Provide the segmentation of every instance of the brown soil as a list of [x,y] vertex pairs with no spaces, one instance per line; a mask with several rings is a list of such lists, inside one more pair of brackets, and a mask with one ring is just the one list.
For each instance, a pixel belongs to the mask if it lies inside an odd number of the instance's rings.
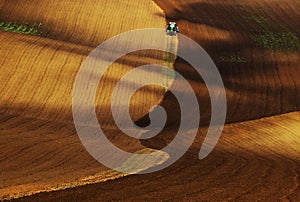
[[[170,20],[176,20],[182,33],[192,38],[207,50],[217,64],[225,84],[228,102],[227,124],[216,148],[206,159],[200,161],[197,157],[210,118],[209,99],[205,85],[189,65],[179,58],[175,64],[176,70],[186,77],[199,97],[202,124],[195,142],[187,153],[177,162],[168,168],[158,172],[144,175],[133,175],[117,179],[120,175],[109,170],[92,159],[80,143],[72,123],[70,95],[74,77],[81,63],[92,47],[114,34],[142,26],[146,17],[149,27],[164,27],[164,16],[154,5],[130,2],[127,7],[145,14],[136,21],[136,15],[131,20],[126,9],[122,10],[111,1],[99,3],[85,1],[84,6],[72,5],[72,11],[66,13],[53,6],[49,7],[46,1],[38,1],[39,12],[33,11],[37,8],[31,3],[25,4],[29,8],[23,10],[21,1],[0,1],[1,18],[38,20],[45,19],[47,24],[52,25],[60,40],[46,39],[0,32],[2,62],[0,79],[4,84],[0,92],[1,97],[0,130],[0,160],[1,178],[0,197],[19,197],[26,193],[71,187],[71,189],[43,193],[17,199],[21,201],[105,201],[110,200],[135,201],[139,200],[202,201],[300,201],[300,195],[300,148],[300,115],[298,111],[300,107],[299,52],[283,53],[257,48],[255,43],[249,39],[249,30],[255,29],[256,24],[244,18],[247,14],[241,5],[252,13],[266,16],[274,25],[283,25],[300,37],[299,11],[300,3],[290,0],[277,1],[271,0],[238,1],[239,7],[234,1],[182,0],[155,1],[163,9]],[[168,127],[160,135],[149,141],[137,141],[124,145],[130,140],[113,127],[106,127],[106,133],[115,144],[129,151],[136,151],[144,146],[159,149],[172,140],[178,125],[178,107],[172,95],[168,92],[161,103],[169,112]],[[161,99],[160,89],[154,88],[153,90],[145,89],[135,96],[137,100],[146,101],[142,97],[147,95],[150,102],[138,106],[136,117],[141,117],[156,101]],[[139,53],[121,61],[115,65],[125,66],[125,72],[110,71],[116,81],[122,74],[140,64],[140,57],[147,53]],[[94,27],[99,21],[104,27],[111,16],[126,21],[124,28],[106,28],[114,31],[101,34],[103,29]],[[246,59],[247,63],[228,63],[220,60],[220,56],[229,56],[237,53]],[[161,54],[150,52],[159,64]],[[141,125],[148,121],[146,116],[138,121]],[[74,20],[78,15],[78,28],[74,28]],[[91,15],[88,19],[84,18],[87,8]],[[97,9],[104,9],[106,14],[100,15]],[[56,1],[57,5],[64,6],[62,1]],[[99,112],[99,120],[106,117]],[[62,20],[66,14],[71,20]],[[91,13],[89,5],[96,9]],[[91,177],[94,181],[84,181]],[[101,182],[89,185],[85,185],[93,182]],[[83,28],[87,23],[89,28]],[[98,95],[100,100],[102,91]]]
[[[300,106],[300,82],[299,77],[300,55],[299,51],[293,51],[289,53],[283,52],[279,52],[257,48],[256,43],[250,39],[251,30],[258,30],[257,23],[244,19],[250,15],[258,15],[263,16],[269,20],[268,24],[272,27],[286,26],[288,30],[293,32],[300,37],[300,25],[295,22],[300,18],[299,11],[300,7],[299,3],[291,3],[287,0],[279,2],[270,0],[258,1],[238,1],[238,5],[232,1],[211,1],[205,0],[187,1],[183,0],[175,1],[170,0],[166,1],[157,0],[158,5],[165,10],[168,20],[175,20],[178,24],[182,33],[197,41],[211,56],[219,69],[221,74],[227,91],[228,109],[227,122],[235,122],[253,119],[295,111],[299,110]],[[187,63],[179,59],[175,65],[176,70],[187,77],[190,80],[201,100],[202,121],[206,123],[209,121],[209,99],[203,83],[200,78]],[[235,55],[237,54],[244,58],[248,62],[244,63],[233,63],[223,62],[219,57]]]
[[[199,151],[199,146],[201,141],[197,140],[188,153],[175,164],[164,170],[158,172],[145,175],[135,175],[101,183],[61,191],[38,194],[34,196],[17,200],[18,201],[105,201],[109,200],[116,201],[195,201],[296,201],[300,200],[299,177],[300,155],[299,150],[300,136],[299,138],[300,120],[300,115],[298,111],[294,113],[258,120],[246,122],[226,125],[221,140],[213,152],[205,160],[198,160],[197,155]],[[206,129],[201,129],[200,134],[204,135]]]
[[[51,39],[0,31],[1,51],[1,71],[0,110],[1,158],[0,198],[13,198],[38,192],[60,189],[98,181],[104,181],[124,176],[124,174],[111,171],[94,160],[85,150],[78,137],[72,120],[72,91],[77,72],[87,55],[100,43],[117,34],[133,29],[154,27],[159,28],[165,26],[165,17],[152,1],[137,3],[133,1],[129,3],[121,3],[117,6],[115,2],[103,1],[95,3],[94,1],[78,1],[70,3],[42,1],[33,1],[25,3],[21,1],[1,1],[1,19],[8,21],[20,20],[20,22],[24,19],[34,22],[41,21],[45,24],[51,26],[53,35]],[[99,122],[112,141],[117,145],[122,145],[130,139],[117,130],[110,113],[110,97],[115,86],[122,76],[137,66],[148,64],[162,64],[166,55],[162,52],[148,50],[131,53],[121,58],[109,67],[99,85],[95,102]],[[152,106],[159,103],[163,96],[163,88],[156,86],[149,86],[141,89],[133,97],[131,101],[133,105],[130,109],[132,117],[136,119],[146,114]],[[123,148],[129,151],[135,151],[144,148],[137,139]],[[153,72],[143,72],[141,76],[149,76]],[[151,42],[151,36],[144,36]],[[146,22],[136,19],[147,19]],[[59,34],[56,30],[60,30]]]

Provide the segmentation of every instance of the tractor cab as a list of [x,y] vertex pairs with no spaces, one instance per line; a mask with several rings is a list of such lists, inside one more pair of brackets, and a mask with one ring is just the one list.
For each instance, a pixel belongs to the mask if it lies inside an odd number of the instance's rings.
[[175,36],[177,32],[178,34],[179,30],[177,24],[174,22],[169,22],[169,23],[166,28],[166,33],[170,35],[174,34]]

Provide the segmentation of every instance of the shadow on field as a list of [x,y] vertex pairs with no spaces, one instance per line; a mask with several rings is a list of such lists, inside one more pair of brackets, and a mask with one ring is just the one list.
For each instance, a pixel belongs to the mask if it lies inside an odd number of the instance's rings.
[[[155,1],[165,12],[169,21],[176,21],[182,33],[198,42],[209,54],[212,58],[217,66],[223,79],[227,94],[227,123],[243,121],[248,120],[295,111],[300,109],[300,97],[298,96],[300,92],[299,72],[300,61],[288,55],[290,54],[298,54],[300,59],[300,53],[294,52],[289,53],[285,52],[280,53],[257,47],[256,43],[250,39],[251,32],[257,30],[258,26],[257,22],[247,19],[250,15],[258,15],[263,16],[269,19],[270,23],[277,25],[282,25],[287,24],[286,29],[293,31],[300,37],[300,24],[296,25],[295,22],[299,21],[300,17],[299,13],[293,11],[286,13],[275,2],[267,3],[264,7],[243,5],[232,3],[212,1],[212,3],[203,2],[195,3],[190,3],[187,1],[182,1],[176,2],[172,0],[165,1],[159,0]],[[203,96],[202,92],[206,91],[204,82],[187,62],[179,58],[175,62],[175,69],[189,80],[200,99],[206,113],[209,113],[206,107],[209,107],[209,98],[207,93]],[[226,62],[221,60],[221,56],[239,56],[245,59],[247,62]],[[221,35],[224,31],[229,33],[230,39],[220,39]],[[162,104],[170,102],[167,96],[162,103]],[[209,121],[209,116],[206,114],[205,122]]]

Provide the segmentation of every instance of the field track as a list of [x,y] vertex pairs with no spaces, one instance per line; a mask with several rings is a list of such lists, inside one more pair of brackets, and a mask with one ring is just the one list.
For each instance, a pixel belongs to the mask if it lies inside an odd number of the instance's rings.
[[[260,1],[238,1],[238,5],[233,0],[221,1],[217,0],[213,1],[206,0],[188,1],[165,1],[157,0],[158,5],[165,11],[168,19],[176,21],[179,25],[181,32],[195,40],[210,53],[220,71],[227,89],[228,109],[227,122],[234,122],[253,119],[285,113],[299,110],[300,106],[300,73],[299,69],[300,63],[300,56],[299,51],[286,54],[257,48],[255,43],[250,40],[250,34],[252,29],[256,29],[257,25],[255,22],[244,19],[250,15],[260,15],[268,19],[270,26],[278,27],[283,25],[287,26],[289,30],[300,36],[300,27],[299,23],[295,23],[300,17],[299,13],[300,7],[299,2],[291,3],[287,0],[278,2],[270,0]],[[207,112],[209,102],[207,93],[201,85],[200,79],[190,66],[179,59],[175,65],[175,69],[191,80],[192,85],[195,84],[195,89],[201,98],[202,104],[203,121],[208,123],[210,112]],[[246,59],[247,63],[226,63],[219,59],[224,56],[236,55],[237,54]],[[240,9],[241,5],[244,10]]]
[[[72,91],[76,75],[83,61],[90,52],[102,42],[117,34],[134,29],[143,28],[160,28],[165,26],[165,16],[152,1],[140,3],[132,2],[123,2],[118,5],[114,2],[108,7],[108,1],[75,1],[71,4],[58,1],[53,2],[43,1],[29,2],[25,4],[21,1],[1,1],[1,20],[24,22],[22,21],[35,22],[40,21],[51,27],[52,38],[45,38],[4,32],[0,32],[1,50],[1,70],[0,111],[1,157],[0,198],[20,197],[25,194],[61,189],[120,177],[124,175],[109,170],[95,161],[85,150],[76,133],[72,118]],[[111,65],[101,81],[97,93],[96,102],[98,119],[105,131],[116,145],[122,145],[129,140],[116,129],[110,111],[110,97],[115,85],[123,75],[137,66],[148,64],[161,64],[172,66],[169,55],[157,51],[145,50],[126,55]],[[155,86],[148,86],[140,90],[132,97],[130,110],[133,120],[141,117],[147,113],[152,106],[159,103],[163,96],[163,88]],[[144,147],[138,141],[133,141],[130,145],[125,145],[125,149],[134,152]],[[160,40],[168,40],[166,45],[176,49],[176,38],[165,38]],[[156,72],[140,72],[140,77],[151,76],[161,77]],[[145,42],[154,42],[151,36],[145,35]],[[147,19],[146,23],[136,19]],[[128,83],[128,88],[135,83]]]
[[[17,201],[57,201],[134,200],[223,201],[300,201],[300,116],[299,112],[300,106],[300,51],[285,53],[258,48],[249,37],[249,31],[257,25],[244,19],[248,11],[254,15],[262,15],[269,19],[271,24],[287,26],[288,30],[300,37],[300,5],[298,1],[284,0],[279,2],[272,0],[233,1],[211,0],[155,0],[164,11],[168,19],[176,21],[182,33],[192,38],[207,50],[214,60],[223,78],[228,100],[228,111],[227,122],[222,137],[213,153],[205,160],[198,160],[197,155],[205,134],[210,116],[209,105],[209,98],[205,85],[190,65],[177,58],[174,68],[187,78],[199,97],[201,113],[201,126],[195,142],[189,151],[177,163],[166,169],[153,174],[128,176],[121,178],[120,174],[112,172],[92,159],[80,143],[72,123],[70,94],[75,75],[81,63],[92,48],[111,36],[133,28],[144,28],[146,22],[148,27],[165,27],[164,15],[153,3],[137,3],[133,1],[122,2],[122,9],[112,1],[102,1],[98,4],[86,0],[82,7],[79,2],[71,5],[63,5],[64,1],[54,1],[54,5],[71,7],[67,12],[48,5],[46,1],[24,4],[20,1],[0,1],[0,19],[41,21],[50,26],[55,34],[56,39],[45,39],[2,32],[0,33],[1,67],[0,81],[5,84],[0,86],[0,173],[0,194],[1,198],[20,197]],[[178,124],[179,110],[172,95],[168,92],[161,103],[169,112],[168,127],[159,136],[147,141],[133,141],[115,129],[110,116],[106,112],[109,101],[102,93],[111,91],[116,81],[126,72],[135,67],[148,62],[160,63],[163,56],[159,53],[150,51],[133,54],[121,59],[111,68],[104,81],[107,88],[98,90],[97,102],[103,105],[98,109],[99,121],[104,120],[105,130],[112,142],[123,149],[130,151],[137,151],[145,146],[156,149],[160,149],[173,139]],[[133,99],[132,116],[137,118],[146,113],[150,106],[161,100],[161,89],[154,87],[148,87],[141,90]],[[230,63],[222,61],[219,57],[237,54],[248,60],[244,63]],[[29,194],[48,190],[54,191],[21,198],[24,193]],[[147,116],[138,121],[143,125],[147,120]],[[21,9],[24,5],[29,9]],[[73,189],[60,190],[69,187]]]

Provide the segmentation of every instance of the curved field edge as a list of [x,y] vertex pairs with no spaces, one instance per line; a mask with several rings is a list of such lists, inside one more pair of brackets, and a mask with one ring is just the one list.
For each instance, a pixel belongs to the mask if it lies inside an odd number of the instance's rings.
[[[44,148],[48,146],[42,142],[49,138],[56,142],[60,142],[62,139],[67,138],[65,143],[72,143],[76,137],[74,133],[74,128],[69,124],[73,121],[70,117],[70,112],[67,107],[71,101],[65,98],[71,91],[72,75],[76,74],[78,66],[84,59],[91,49],[90,47],[69,43],[73,40],[55,40],[9,33],[1,33],[4,41],[2,48],[7,50],[2,63],[2,71],[6,74],[2,74],[5,85],[3,86],[1,106],[1,131],[11,137],[3,140],[8,143],[5,147],[2,143],[1,149],[11,146],[16,143],[21,149],[12,150],[12,154],[5,157],[9,159],[16,155],[20,155],[19,151],[25,150],[25,156],[34,155],[34,150],[38,149],[40,143]],[[30,183],[30,178],[38,175],[38,171],[33,175],[29,173],[31,169],[29,164],[27,175],[29,174],[26,184],[22,184],[16,183],[16,186],[2,187],[2,199],[15,198],[24,195],[30,195],[42,191],[56,190],[74,186],[109,180],[124,176],[124,174],[118,173],[111,171],[103,171],[104,174],[95,173],[95,168],[100,165],[93,163],[92,175],[86,175],[81,179],[59,184],[50,179],[49,184],[40,182]],[[145,58],[145,52],[140,55],[129,56],[128,60],[126,59],[119,61],[115,68],[128,70],[137,64],[142,60],[157,63],[172,67],[172,61],[169,54],[157,57],[157,53],[153,53],[156,58]],[[32,143],[26,142],[14,141],[14,138],[36,138],[33,136],[39,136],[43,140],[32,141]],[[154,101],[151,105],[159,102],[163,95],[160,89],[158,95],[148,97]],[[17,87],[13,83],[18,83],[19,88],[15,95],[10,92]],[[41,100],[49,90],[52,91],[48,98]],[[63,124],[65,129],[54,130],[56,124],[59,129]],[[45,157],[33,157],[33,162],[37,159],[41,160]],[[142,91],[140,95],[149,94],[149,91]],[[160,25],[165,27],[165,17]],[[9,176],[6,176],[5,183],[9,183]],[[113,71],[109,71],[108,78],[113,75]],[[133,145],[131,151],[139,148]],[[33,180],[47,180],[47,177]],[[6,164],[5,169],[8,175],[8,165]],[[150,94],[158,91],[158,89],[150,91]],[[79,149],[82,150],[82,145],[77,144]],[[20,53],[22,49],[24,50],[20,58]],[[47,165],[43,165],[43,169],[47,168]],[[11,59],[19,57],[19,60]],[[42,61],[36,58],[44,58]],[[64,61],[61,65],[58,61]],[[128,61],[134,61],[130,65]],[[57,137],[62,136],[55,140],[53,138]],[[172,79],[165,81],[169,83]],[[100,99],[98,103],[104,102]],[[17,167],[11,170],[18,170]],[[36,85],[40,85],[37,90]],[[19,157],[16,159],[23,161]],[[14,188],[18,193],[14,193]],[[159,16],[163,16],[162,12]],[[167,61],[163,59],[167,57]],[[135,98],[139,98],[138,94]],[[46,148],[43,152],[47,152]],[[17,81],[22,81],[22,84]]]
[[[270,0],[258,1],[260,0],[249,1],[243,0],[239,1],[227,0],[229,1],[190,0],[186,1],[182,0],[177,1],[173,0],[155,0],[159,6],[166,12],[167,19],[176,21],[180,28],[180,32],[194,40],[204,48],[211,56],[219,70],[223,80],[226,89],[227,99],[227,110],[228,112],[226,122],[229,123],[250,120],[282,114],[300,110],[300,99],[299,95],[300,91],[300,73],[299,69],[300,65],[300,50],[297,50],[300,36],[300,26],[296,22],[300,17],[299,13],[300,5],[297,1],[292,3],[288,0],[284,0],[285,4]],[[175,70],[182,74],[189,80],[195,91],[201,101],[200,109],[203,123],[207,125],[210,120],[210,102],[208,93],[204,83],[200,76],[198,76],[191,66],[184,61],[179,59],[175,63]],[[252,40],[253,35],[262,33],[262,25],[269,32],[275,33],[276,37],[270,36],[270,40],[266,41],[267,45],[276,41],[276,50],[264,47]],[[283,41],[287,42],[278,48],[278,43]]]
[[[120,192],[125,196],[135,199],[146,195],[150,198],[158,198],[158,192],[167,198],[172,199],[168,192],[171,188],[177,193],[179,198],[199,199],[199,195],[208,200],[212,198],[222,200],[230,198],[234,200],[255,200],[257,197],[291,199],[299,197],[299,192],[297,188],[299,183],[299,146],[299,139],[298,135],[299,127],[298,113],[294,113],[290,118],[283,118],[286,116],[272,117],[269,121],[263,120],[235,124],[229,129],[225,131],[227,135],[224,140],[229,143],[224,146],[220,140],[219,149],[205,162],[210,165],[199,174],[203,168],[203,164],[196,161],[194,156],[189,156],[183,164],[176,164],[161,175],[146,177],[131,176],[130,178],[120,179],[128,189]],[[235,106],[229,115],[229,120],[249,119],[249,113],[252,117],[265,116],[269,116],[287,111],[294,107],[298,109],[297,97],[291,96],[297,94],[298,79],[297,63],[291,63],[289,58],[274,54],[266,54],[262,51],[264,58],[259,59],[259,68],[255,68],[255,75],[249,68],[243,69],[243,63],[228,65],[226,82],[230,89],[228,91],[233,98],[238,98],[230,100]],[[202,40],[207,42],[206,46],[214,47],[214,41],[221,42],[225,39],[212,35],[213,32],[223,33],[226,39],[232,38],[228,31],[209,26],[201,26],[197,31],[204,31]],[[103,184],[109,188],[101,194],[96,184],[94,189],[87,186],[81,189],[88,189],[87,193],[99,193],[98,198],[115,198],[121,200],[121,194],[110,194],[111,190],[118,191],[114,183]],[[59,192],[55,197],[67,197],[76,196],[76,189]],[[269,66],[263,66],[269,63],[269,57],[280,57],[275,70],[271,68],[274,62]],[[144,180],[145,186],[138,184],[142,189],[129,190],[137,179]],[[253,97],[247,97],[248,91],[255,94],[270,92],[271,96]],[[149,187],[156,187],[162,184],[165,188],[149,193]],[[292,67],[290,72],[285,72],[286,67]],[[197,142],[195,153],[197,154],[199,147]],[[242,38],[237,37],[235,41],[240,42]],[[293,62],[298,55],[292,55]],[[156,184],[152,181],[155,176],[157,180]],[[173,182],[180,184],[177,189]],[[219,159],[218,152],[224,154]],[[228,186],[236,191],[227,190]],[[282,81],[286,81],[283,86],[280,85]],[[196,169],[187,169],[187,165],[191,167]],[[190,25],[182,23],[183,27]],[[283,101],[284,105],[278,104]],[[292,155],[288,154],[291,150]],[[282,184],[286,185],[283,189]],[[282,93],[284,96],[278,95]]]
[[[101,183],[118,179],[127,176],[131,175],[133,174],[123,173],[113,170],[107,170],[107,171],[91,174],[93,175],[83,177],[83,178],[70,181],[71,182],[57,183],[58,184],[53,183],[48,185],[49,184],[36,183],[36,185],[30,185],[36,189],[38,186],[39,188],[38,190],[21,192],[17,193],[9,194],[0,197],[0,201],[9,200],[23,198],[42,193],[46,193],[59,191],[69,189],[75,188],[98,183]],[[134,153],[139,154],[143,154],[150,153],[158,151],[157,150],[145,148]],[[22,185],[17,185],[15,186],[2,189],[1,192],[9,192],[9,190],[14,189],[21,189],[24,185],[20,184]],[[144,169],[148,169],[147,164],[143,164]],[[140,162],[132,162],[130,163],[135,163],[140,164]],[[158,163],[158,164],[163,163],[163,161]],[[126,163],[125,161],[124,164]]]
[[[51,201],[64,200],[73,201],[84,200],[88,201],[103,200],[124,200],[128,201],[145,200],[193,200],[197,201],[199,198],[210,201],[212,199],[219,201],[229,200],[238,201],[252,201],[263,198],[267,198],[272,201],[279,200],[289,200],[296,201],[300,198],[299,181],[299,173],[300,159],[299,146],[300,140],[299,133],[300,127],[299,123],[300,119],[300,112],[296,112],[287,114],[245,122],[229,124],[225,126],[223,135],[213,154],[206,159],[200,161],[196,157],[201,143],[198,139],[191,149],[181,160],[171,167],[154,174],[140,175],[135,175],[113,181],[108,181],[103,183],[99,183],[48,193],[44,193],[38,194],[28,197],[21,198],[14,201]],[[170,187],[176,194],[170,195]],[[205,133],[206,128],[202,128],[200,133]],[[277,131],[276,135],[269,131]]]

